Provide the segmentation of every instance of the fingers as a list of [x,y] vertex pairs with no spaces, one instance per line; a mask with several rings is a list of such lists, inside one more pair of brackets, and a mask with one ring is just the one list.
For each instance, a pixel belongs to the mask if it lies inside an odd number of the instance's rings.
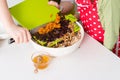
[[27,31],[26,28],[24,32],[22,32],[23,38],[22,36],[23,42],[20,43],[26,42],[25,43],[29,41],[27,35]]
[[19,30],[18,33],[18,43],[23,43],[24,41],[25,31],[23,30]]
[[59,8],[59,4],[57,2],[53,1],[49,1],[48,4],[56,7]]
[[12,36],[12,38],[16,41],[14,42],[19,43],[19,37],[16,35]]
[[31,36],[28,30],[24,28],[20,28],[22,27],[18,28],[17,28],[14,30],[13,31],[11,34],[12,38],[14,38],[14,39],[17,44],[22,43],[26,43],[30,41],[31,40]]
[[29,31],[25,28],[24,29],[25,31],[23,33],[23,42],[25,42],[25,43],[31,40],[31,36]]
[[29,42],[31,40],[31,36],[30,32],[26,29],[27,31],[26,32],[28,40]]
[[30,41],[31,37],[30,33],[29,32],[26,28],[22,28],[20,31],[18,37],[19,35],[18,42],[19,43],[26,43]]

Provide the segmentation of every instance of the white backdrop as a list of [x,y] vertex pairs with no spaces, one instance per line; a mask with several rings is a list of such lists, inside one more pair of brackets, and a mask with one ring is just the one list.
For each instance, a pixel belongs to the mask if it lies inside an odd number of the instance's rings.
[[8,6],[11,7],[25,0],[7,0]]

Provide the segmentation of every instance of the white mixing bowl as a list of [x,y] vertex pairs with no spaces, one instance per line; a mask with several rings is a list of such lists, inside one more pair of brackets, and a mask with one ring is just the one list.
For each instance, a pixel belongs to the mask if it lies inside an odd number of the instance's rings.
[[71,53],[77,49],[78,49],[78,48],[80,45],[83,39],[84,35],[84,31],[82,25],[78,22],[75,23],[78,24],[80,27],[81,36],[80,40],[76,42],[76,43],[71,46],[58,48],[50,48],[42,46],[41,46],[35,42],[31,40],[31,42],[36,50],[39,51],[43,51],[47,52],[52,56],[58,57],[59,56],[63,56]]

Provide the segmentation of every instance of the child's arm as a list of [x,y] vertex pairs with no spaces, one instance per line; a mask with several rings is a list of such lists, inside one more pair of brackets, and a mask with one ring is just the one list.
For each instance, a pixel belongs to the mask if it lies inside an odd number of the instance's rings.
[[6,30],[12,38],[14,38],[16,43],[19,43],[28,42],[31,38],[29,31],[27,29],[23,28],[20,27],[15,24],[10,14],[7,4],[6,0],[0,0],[0,23],[1,21],[3,25],[6,29]]
[[49,1],[48,4],[51,5],[52,5],[60,9],[61,7],[62,9],[62,11],[60,11],[64,14],[67,14],[71,12],[74,8],[74,4],[70,1],[72,0],[66,0],[68,1],[61,0],[61,2],[59,6],[57,3],[53,1]]

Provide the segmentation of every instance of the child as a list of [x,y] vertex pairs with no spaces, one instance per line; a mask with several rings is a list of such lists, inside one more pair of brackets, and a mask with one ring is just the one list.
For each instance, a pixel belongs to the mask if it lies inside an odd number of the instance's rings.
[[[118,38],[119,34],[120,20],[120,16],[119,18],[120,14],[120,9],[119,9],[120,7],[118,3],[120,3],[120,1],[118,0],[113,0],[115,1],[111,0],[75,0],[76,4],[77,2],[77,7],[78,11],[80,14],[80,19],[82,22],[84,29],[86,32],[87,33],[92,37],[100,42],[104,44],[105,47],[111,50],[112,50]],[[120,47],[117,43],[117,48],[115,51],[116,46],[115,45],[114,52],[115,53],[120,54],[120,50],[118,48]]]
[[[8,9],[7,0],[0,0],[0,23],[1,21],[6,30],[13,39],[14,37],[15,42],[18,43],[22,43],[30,41],[31,37],[31,36],[28,30],[25,28],[20,27],[15,24],[12,18]],[[65,14],[66,14],[70,11],[71,11],[73,4],[68,1],[64,1],[66,2],[62,1],[61,4],[62,5],[64,6],[63,11],[61,11]],[[69,7],[69,8],[65,6],[64,5],[68,5]],[[58,5],[57,7],[59,7]]]

